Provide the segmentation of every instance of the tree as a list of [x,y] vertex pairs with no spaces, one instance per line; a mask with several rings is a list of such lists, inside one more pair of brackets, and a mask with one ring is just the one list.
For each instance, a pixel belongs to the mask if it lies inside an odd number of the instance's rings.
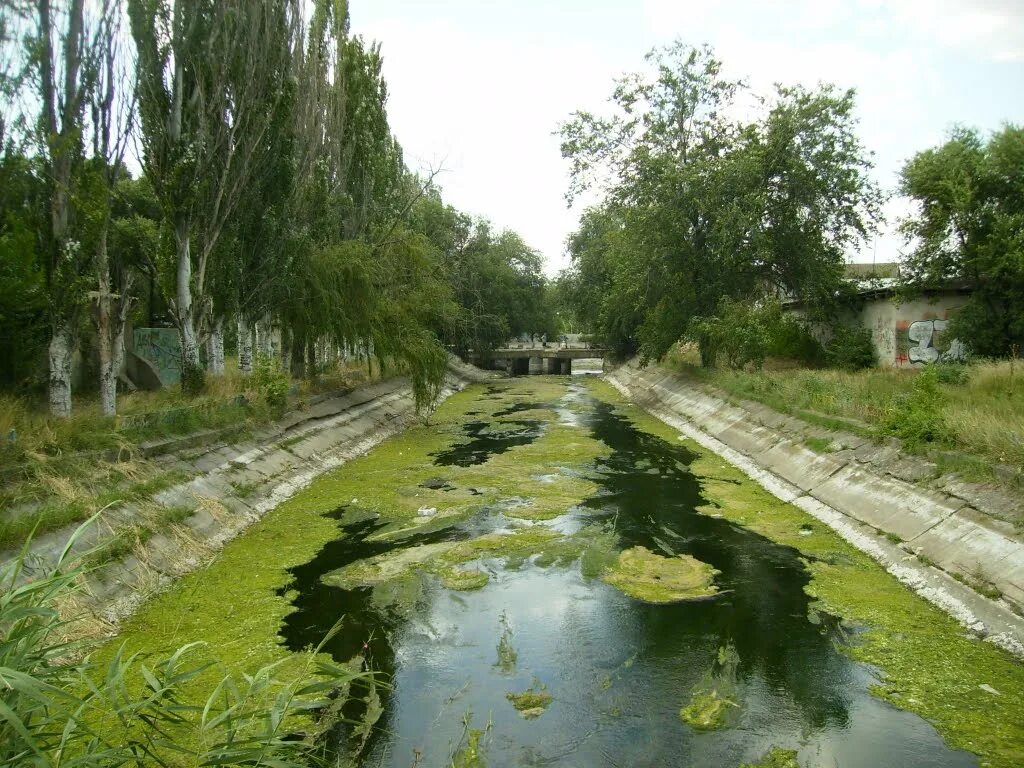
[[125,329],[133,300],[132,293],[136,272],[117,250],[111,255],[110,234],[114,195],[121,179],[127,176],[123,161],[132,135],[135,113],[134,90],[132,83],[135,67],[134,55],[122,45],[121,27],[122,15],[119,3],[104,3],[96,20],[95,39],[95,57],[91,63],[93,88],[90,93],[89,113],[91,118],[92,154],[87,170],[89,178],[89,212],[96,287],[92,294],[99,360],[101,413],[106,416],[115,416],[118,374],[123,360]]
[[[585,217],[581,229],[569,243],[580,285],[599,300],[596,318],[601,331],[621,354],[638,348],[645,358],[660,358],[684,334],[692,318],[713,316],[723,297],[749,301],[773,292],[797,295],[815,305],[827,305],[840,286],[844,251],[867,235],[877,214],[881,194],[866,175],[871,163],[854,134],[853,92],[837,93],[829,86],[813,91],[778,88],[772,102],[755,98],[761,118],[747,123],[732,120],[739,95],[749,96],[745,84],[723,78],[720,63],[709,48],[694,49],[678,43],[648,56],[656,71],[653,79],[638,74],[619,80],[612,97],[617,112],[608,118],[578,112],[562,129],[562,152],[573,164],[568,200],[593,187],[605,193],[603,204]],[[701,349],[704,362],[711,364],[710,350]]]
[[260,164],[266,160],[267,107],[284,95],[287,68],[276,53],[289,48],[280,44],[280,36],[291,28],[280,21],[287,11],[286,0],[251,3],[240,0],[129,0],[129,14],[139,62],[138,91],[145,166],[175,241],[173,314],[181,338],[183,387],[191,391],[202,387],[203,376],[198,342],[210,309],[206,283],[207,273],[221,235]]
[[916,154],[904,167],[901,174],[901,191],[916,201],[917,212],[902,223],[902,230],[912,248],[902,272],[910,292],[955,282],[973,289],[965,307],[953,320],[953,332],[980,355],[1005,356],[1024,345],[1024,142],[1024,128],[1008,125],[985,141],[977,131],[961,128],[954,130],[945,144]]
[[83,61],[92,53],[87,50],[83,0],[71,0],[57,13],[49,0],[37,0],[34,32],[36,53],[29,61],[39,89],[38,148],[47,189],[49,220],[42,239],[51,331],[48,349],[49,393],[50,412],[55,416],[68,417],[71,412],[71,361],[85,286],[85,276],[90,260],[82,247],[75,214],[75,199],[83,162],[83,112],[89,85],[83,77]]

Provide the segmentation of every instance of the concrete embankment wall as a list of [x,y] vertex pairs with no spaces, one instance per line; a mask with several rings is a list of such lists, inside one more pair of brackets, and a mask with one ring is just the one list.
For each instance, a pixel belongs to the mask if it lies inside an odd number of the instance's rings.
[[[166,466],[180,471],[189,479],[154,495],[147,504],[180,512],[176,521],[133,547],[131,553],[92,572],[79,599],[81,608],[95,616],[102,626],[83,630],[89,633],[108,631],[152,594],[164,588],[176,578],[208,563],[224,544],[322,474],[369,450],[376,444],[408,427],[417,420],[411,384],[407,378],[398,377],[370,384],[343,395],[326,398],[307,409],[288,414],[280,421],[259,430],[247,441],[231,444],[222,442],[175,451],[165,457]],[[71,552],[81,554],[101,545],[139,521],[142,516],[136,505],[124,504],[107,510],[74,542]],[[26,576],[54,565],[77,527],[73,526],[34,539],[26,563]],[[494,375],[452,359],[441,400],[472,383],[490,380]]]
[[[813,451],[798,438],[800,421],[760,406],[745,407],[730,403],[681,376],[653,365],[644,369],[626,364],[606,377],[623,394],[681,432],[736,465],[777,497],[797,506],[829,525],[847,540],[873,557],[903,582],[950,613],[976,633],[1024,657],[1024,541],[1011,524],[994,518],[961,497],[899,477],[914,477],[905,464],[914,462],[888,446],[879,446],[855,435],[837,435],[832,453]],[[987,598],[962,582],[977,583],[981,578],[1003,593],[1000,599]]]

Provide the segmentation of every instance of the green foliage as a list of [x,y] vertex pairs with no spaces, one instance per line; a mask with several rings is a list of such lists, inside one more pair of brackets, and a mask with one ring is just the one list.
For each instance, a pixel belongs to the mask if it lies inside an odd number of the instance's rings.
[[43,264],[38,251],[38,239],[45,215],[44,186],[37,165],[24,155],[7,150],[0,158],[0,358],[5,362],[0,368],[0,385],[10,389],[41,379],[48,321],[48,311]]
[[290,384],[286,373],[282,371],[280,363],[277,357],[260,355],[255,356],[251,381],[253,386],[271,409],[277,413],[283,412],[287,404],[287,398]]
[[[781,291],[800,298],[813,316],[830,311],[841,286],[845,251],[868,235],[878,214],[881,196],[868,174],[871,162],[855,135],[854,95],[825,85],[814,91],[782,87],[754,121],[737,124],[728,117],[745,87],[722,76],[721,65],[709,48],[691,48],[678,44],[650,53],[654,77],[639,74],[620,79],[612,97],[617,112],[608,118],[580,111],[562,129],[562,153],[572,164],[569,198],[600,185],[605,195],[601,204],[587,213],[568,247],[574,263],[566,277],[580,321],[623,356],[638,349],[645,358],[660,359],[689,328],[700,343],[714,344],[722,335],[710,327],[691,327],[691,320],[715,315],[723,298],[750,302]],[[718,352],[709,350],[701,356],[709,363]],[[759,354],[738,353],[755,361]]]
[[927,366],[916,376],[911,392],[897,398],[893,405],[888,409],[879,426],[880,433],[897,437],[912,445],[935,442],[949,442],[951,434],[945,419],[946,398],[939,388],[939,378],[935,367]]
[[475,220],[444,204],[436,190],[431,189],[413,205],[408,227],[423,234],[450,289],[454,305],[445,313],[437,317],[432,327],[442,340],[457,351],[488,351],[504,344],[511,338],[523,334],[547,334],[551,339],[558,332],[549,295],[550,288],[543,274],[542,256],[526,244],[516,233],[509,231],[495,233],[486,220]]
[[707,318],[696,317],[691,320],[687,336],[699,344],[703,359],[705,355],[713,364],[719,354],[723,354],[732,369],[742,369],[751,363],[756,369],[762,366],[769,346],[770,330],[764,320],[764,313],[750,302],[738,301],[723,298],[715,315]]
[[105,665],[92,661],[87,648],[64,640],[72,627],[60,614],[61,602],[74,596],[84,572],[68,560],[68,552],[85,528],[75,533],[53,570],[26,577],[23,555],[0,567],[0,665],[5,689],[0,720],[0,761],[3,765],[96,767],[166,765],[278,766],[282,768],[306,768],[327,763],[317,736],[332,721],[314,722],[317,716],[328,718],[355,679],[369,677],[312,654],[296,679],[280,680],[281,663],[269,665],[248,676],[227,674],[208,690],[195,690],[194,682],[209,666],[191,666],[186,660],[196,644],[186,645],[164,658],[146,658],[119,648]]
[[970,378],[970,374],[968,366],[962,363],[950,362],[940,362],[931,365],[935,372],[936,378],[940,384],[957,386],[966,384]]
[[985,141],[977,131],[957,128],[944,145],[918,153],[902,168],[901,191],[915,200],[918,206],[917,213],[902,223],[902,231],[914,248],[902,268],[909,293],[948,283],[966,284],[973,289],[964,307],[953,320],[950,331],[979,355],[1008,356],[1024,345],[1024,173],[1024,127],[1008,125]]
[[758,303],[722,298],[715,316],[692,318],[685,337],[698,344],[704,366],[713,366],[720,355],[724,355],[730,368],[739,370],[751,365],[759,370],[768,356],[788,359],[810,364],[819,362],[823,353],[820,345],[797,318],[783,312],[779,303],[773,300],[765,300]]
[[827,364],[831,367],[852,371],[874,367],[877,361],[871,333],[869,329],[858,326],[854,327],[840,324],[835,327],[831,338],[826,346],[825,357]]

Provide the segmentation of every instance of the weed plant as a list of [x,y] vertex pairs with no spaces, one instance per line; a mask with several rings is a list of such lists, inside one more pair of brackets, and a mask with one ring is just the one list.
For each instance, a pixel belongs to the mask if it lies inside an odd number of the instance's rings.
[[78,530],[51,571],[28,577],[23,555],[0,568],[0,680],[0,765],[13,766],[93,768],[117,766],[272,766],[279,768],[326,765],[323,731],[332,724],[324,714],[338,711],[354,680],[362,677],[373,689],[372,674],[330,662],[318,653],[310,653],[301,673],[293,680],[279,680],[281,662],[261,668],[252,675],[225,674],[211,689],[197,691],[193,681],[209,667],[189,665],[188,658],[196,643],[185,645],[165,658],[145,659],[121,647],[104,666],[92,661],[87,647],[66,640],[74,622],[60,610],[79,588],[84,572],[83,565],[70,562],[68,553],[84,528]]

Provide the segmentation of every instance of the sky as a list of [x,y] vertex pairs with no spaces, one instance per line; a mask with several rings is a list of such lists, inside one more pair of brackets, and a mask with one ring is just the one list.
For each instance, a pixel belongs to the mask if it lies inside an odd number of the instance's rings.
[[[678,39],[691,45],[710,44],[723,62],[726,76],[746,78],[756,93],[770,93],[773,83],[814,85],[821,81],[856,89],[860,140],[874,153],[876,182],[895,193],[900,167],[917,151],[938,144],[958,123],[991,133],[1005,123],[1024,124],[1024,0],[645,0],[634,2],[599,0],[351,0],[352,31],[382,43],[390,122],[413,169],[443,169],[438,179],[448,203],[517,232],[545,257],[549,275],[568,265],[564,240],[575,228],[583,205],[567,209],[568,163],[561,158],[557,129],[577,109],[604,111],[616,77],[643,69],[645,52]],[[864,262],[897,260],[904,246],[893,225],[913,209],[908,200],[894,196],[886,207],[888,223],[880,235],[848,260]]]

